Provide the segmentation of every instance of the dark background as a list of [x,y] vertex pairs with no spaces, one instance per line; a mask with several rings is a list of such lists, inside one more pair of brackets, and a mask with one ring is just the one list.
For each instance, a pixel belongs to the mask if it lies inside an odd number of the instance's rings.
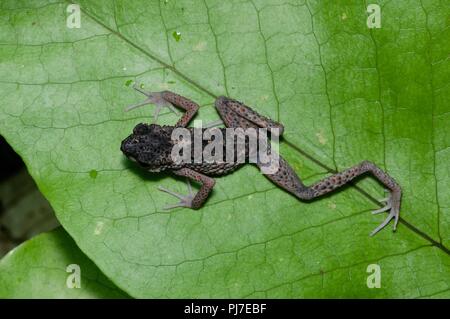
[[16,154],[4,138],[0,135],[0,240],[0,258],[16,246],[28,239],[42,232],[50,230],[59,225],[55,217],[52,209],[48,202],[41,194],[32,178],[29,174],[20,156]]

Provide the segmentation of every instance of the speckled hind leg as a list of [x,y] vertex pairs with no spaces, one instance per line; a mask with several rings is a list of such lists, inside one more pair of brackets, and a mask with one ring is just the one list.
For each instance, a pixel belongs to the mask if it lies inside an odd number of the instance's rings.
[[266,176],[279,186],[294,194],[300,199],[309,200],[329,193],[353,180],[355,178],[366,173],[371,173],[373,176],[390,190],[390,196],[384,200],[387,205],[381,209],[374,211],[374,215],[389,210],[389,215],[370,235],[374,235],[388,224],[391,219],[394,219],[394,231],[398,223],[401,197],[401,189],[395,180],[371,162],[365,161],[353,167],[323,179],[308,187],[303,184],[289,165],[280,157],[280,168],[276,174]]
[[200,208],[206,200],[215,184],[215,180],[207,176],[190,169],[186,168],[182,168],[173,172],[177,175],[187,177],[187,178],[201,183],[202,185],[199,191],[194,195],[190,184],[188,181],[188,185],[189,195],[182,195],[169,190],[159,185],[159,190],[170,194],[180,199],[180,202],[172,205],[166,206],[165,209],[170,209],[178,207],[186,207],[196,209]]
[[[401,191],[400,187],[393,179],[374,164],[368,161],[364,161],[358,165],[326,178],[316,183],[309,187],[305,186],[295,172],[281,156],[278,156],[279,161],[278,170],[273,174],[265,174],[265,176],[279,186],[303,200],[309,200],[331,192],[336,189],[348,183],[355,178],[368,172],[373,175],[390,190],[390,195],[385,201],[387,206],[373,212],[375,214],[389,210],[389,216],[371,233],[371,237],[387,225],[394,218],[394,231],[398,222],[401,197]],[[220,97],[216,99],[215,105],[223,121],[227,127],[239,127],[245,129],[251,127],[275,128],[279,128],[279,135],[282,135],[284,129],[283,125],[265,117],[257,113],[247,106],[235,100],[224,97]],[[263,166],[259,162],[258,166]]]
[[[249,127],[259,128],[275,129],[278,131],[278,135],[282,135],[284,131],[284,127],[283,125],[268,118],[258,113],[249,107],[242,103],[236,100],[221,96],[216,99],[215,105],[223,121],[227,127],[239,127],[245,129]],[[272,132],[276,132],[275,130]]]
[[136,83],[133,87],[136,90],[147,96],[147,99],[140,103],[134,104],[127,107],[124,111],[128,111],[141,106],[148,104],[155,104],[156,108],[154,112],[154,120],[156,123],[158,115],[160,111],[163,107],[167,107],[175,113],[178,114],[178,113],[174,107],[174,105],[186,111],[185,113],[177,123],[176,126],[186,127],[199,108],[198,104],[182,96],[177,94],[170,91],[154,92],[146,92],[142,90]]

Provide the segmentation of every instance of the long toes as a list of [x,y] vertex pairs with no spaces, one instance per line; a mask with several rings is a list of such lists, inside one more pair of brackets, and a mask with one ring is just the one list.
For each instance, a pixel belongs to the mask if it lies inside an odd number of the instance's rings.
[[145,100],[145,101],[135,104],[130,105],[125,108],[125,112],[127,112],[133,109],[146,105],[151,103],[152,102],[148,99]]
[[391,205],[389,204],[377,210],[372,211],[372,214],[375,214],[373,215],[378,214],[384,212],[390,209],[391,209]]
[[378,202],[387,203],[390,201],[390,197],[386,197],[378,200],[380,201]]
[[184,207],[185,205],[181,202],[178,203],[169,205],[165,205],[167,206],[163,207],[163,210],[169,210],[180,207]]
[[375,229],[370,233],[370,236],[373,236],[386,226],[394,216],[391,212],[386,219]]
[[159,190],[167,193],[178,198],[178,199],[182,200],[184,197],[183,195],[179,194],[168,189],[162,186],[158,186],[158,188]]
[[153,116],[155,120],[156,121],[161,110],[165,107],[167,107],[171,110],[176,114],[178,115],[178,112],[174,109],[173,105],[165,101],[162,101],[158,99],[151,99],[153,104],[156,106]]
[[191,196],[193,199],[193,192],[191,184],[189,179],[187,179],[186,184],[187,184],[188,192],[188,196]]
[[192,196],[185,196],[179,195],[180,201],[180,202],[174,204],[168,205],[163,208],[165,210],[169,210],[175,208],[182,207],[186,207],[190,208],[192,203]]
[[157,122],[158,117],[160,112],[162,108],[163,107],[159,104],[157,104],[153,114],[154,122]]
[[399,211],[395,211],[394,214],[394,223],[393,227],[394,231],[396,230],[399,220]]
[[170,103],[166,103],[165,107],[166,106],[174,113],[176,114],[174,115],[178,115],[179,113],[175,107]]
[[394,231],[395,231],[399,221],[400,216],[400,199],[398,198],[399,199],[394,199],[392,203],[393,208],[391,212],[392,215],[393,213],[394,219],[394,225],[393,227]]
[[394,222],[393,229],[395,232],[398,224],[399,218],[399,217],[400,216],[396,215],[394,217]]
[[147,96],[151,96],[150,95],[147,91],[146,93],[143,89],[141,89],[139,85],[138,86],[136,82],[133,86],[133,90],[134,89],[139,92]]

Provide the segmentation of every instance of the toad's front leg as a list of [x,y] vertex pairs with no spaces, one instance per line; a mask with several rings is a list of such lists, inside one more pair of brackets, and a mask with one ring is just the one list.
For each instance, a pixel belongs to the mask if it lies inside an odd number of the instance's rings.
[[187,178],[201,183],[202,185],[199,191],[194,195],[189,182],[188,183],[189,195],[182,195],[169,190],[159,185],[159,190],[167,193],[180,199],[180,202],[165,207],[165,209],[170,209],[178,207],[186,207],[194,209],[197,209],[201,207],[208,197],[215,184],[215,180],[212,178],[197,172],[191,169],[187,168],[181,168],[181,169],[173,171],[174,174],[181,176],[187,177]]
[[174,112],[177,113],[174,107],[174,105],[186,111],[185,113],[176,124],[177,127],[186,127],[190,121],[196,113],[199,107],[196,103],[189,99],[170,91],[154,92],[147,92],[142,90],[139,86],[135,84],[133,88],[148,97],[144,101],[136,104],[130,105],[124,111],[129,111],[133,109],[144,105],[151,104],[155,104],[156,108],[154,112],[154,119],[156,123],[158,115],[162,107],[167,107]]

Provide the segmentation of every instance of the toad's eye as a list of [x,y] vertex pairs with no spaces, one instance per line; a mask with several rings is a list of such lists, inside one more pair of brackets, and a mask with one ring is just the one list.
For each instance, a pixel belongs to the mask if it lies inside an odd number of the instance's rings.
[[133,133],[137,135],[142,135],[148,133],[149,129],[147,125],[146,124],[140,123],[141,124],[137,124],[133,130]]

